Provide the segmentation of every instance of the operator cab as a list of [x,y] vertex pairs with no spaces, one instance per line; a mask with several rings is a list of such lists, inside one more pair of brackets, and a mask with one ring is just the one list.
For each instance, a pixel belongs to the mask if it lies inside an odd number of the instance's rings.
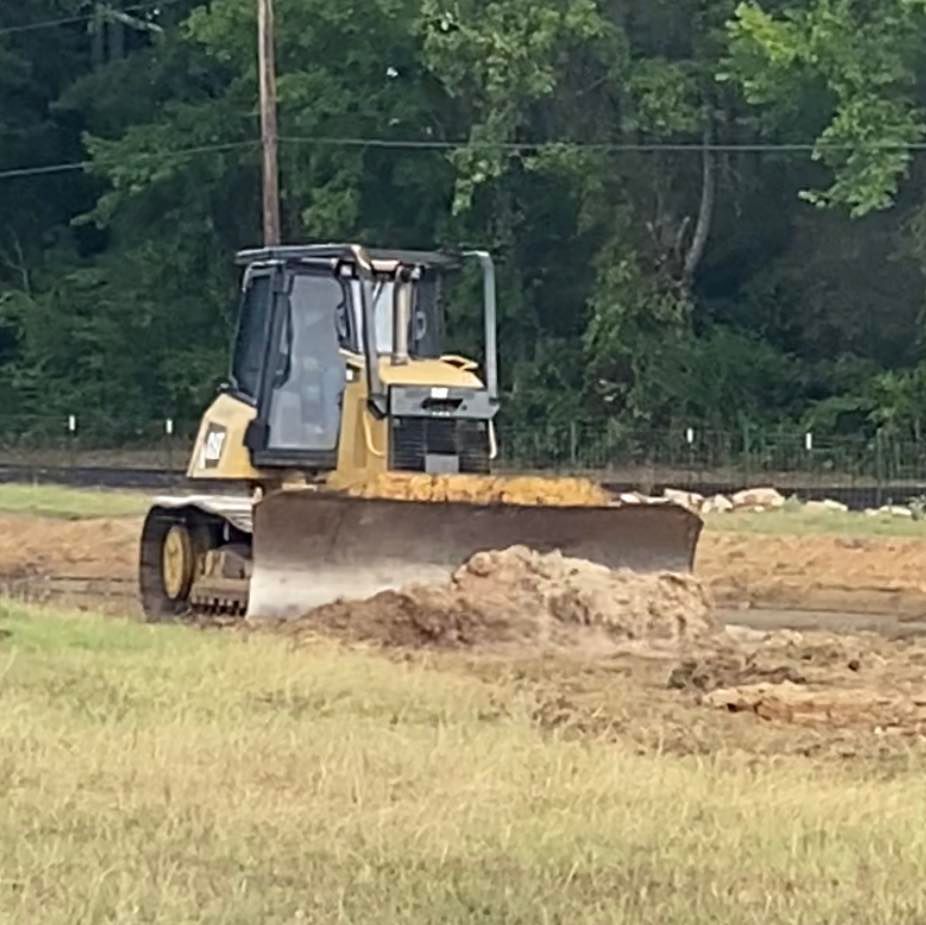
[[[327,471],[336,468],[345,387],[365,374],[369,409],[378,419],[390,416],[390,400],[402,399],[403,388],[383,384],[384,365],[403,366],[414,360],[440,360],[444,330],[442,286],[448,274],[460,270],[462,258],[435,252],[367,250],[351,245],[317,245],[241,251],[236,261],[244,268],[240,309],[228,389],[234,396],[254,406],[257,413],[244,438],[255,466],[308,468]],[[494,303],[491,363],[494,384]]]

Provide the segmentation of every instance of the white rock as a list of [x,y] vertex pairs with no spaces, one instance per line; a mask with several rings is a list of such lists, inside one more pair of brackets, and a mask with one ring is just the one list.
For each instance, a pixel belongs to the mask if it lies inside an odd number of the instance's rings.
[[668,502],[673,503],[686,508],[695,512],[700,511],[704,497],[698,493],[669,488],[663,490],[663,496]]
[[808,501],[804,506],[806,510],[810,511],[831,512],[847,512],[849,509],[847,505],[831,499],[825,499],[820,501],[814,500]]
[[666,498],[659,496],[651,496],[638,492],[629,492],[621,493],[618,497],[616,504],[621,505],[665,505],[671,503]]
[[718,494],[703,501],[701,508],[701,514],[721,513],[725,513],[733,510],[733,504],[725,495]]
[[734,508],[742,508],[779,509],[785,505],[785,498],[776,489],[769,487],[760,487],[743,490],[731,496]]
[[913,514],[909,508],[897,505],[886,505],[879,508],[879,513],[894,517],[907,518],[912,518]]

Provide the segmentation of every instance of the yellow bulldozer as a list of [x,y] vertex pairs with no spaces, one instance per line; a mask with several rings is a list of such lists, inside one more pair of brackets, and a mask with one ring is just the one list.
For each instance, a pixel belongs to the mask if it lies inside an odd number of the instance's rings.
[[[571,500],[556,490],[557,479],[536,480],[533,496],[526,500],[490,474],[497,450],[494,420],[499,409],[495,273],[490,254],[480,251],[458,253],[369,249],[349,244],[268,247],[240,252],[237,261],[242,270],[241,301],[229,377],[201,421],[186,475],[202,492],[155,498],[142,529],[139,582],[142,605],[149,620],[203,613],[286,619],[338,598],[360,598],[413,581],[444,579],[476,551],[521,545],[642,571],[691,569],[702,521],[676,505],[622,505],[597,485],[589,496]],[[443,287],[468,261],[482,268],[484,362],[445,352]]]

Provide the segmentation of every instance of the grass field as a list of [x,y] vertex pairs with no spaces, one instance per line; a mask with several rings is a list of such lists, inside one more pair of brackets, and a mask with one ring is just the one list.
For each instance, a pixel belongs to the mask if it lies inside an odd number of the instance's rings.
[[761,764],[725,752],[686,758],[638,752],[617,742],[559,737],[532,724],[530,702],[519,688],[336,649],[323,643],[296,650],[273,638],[144,625],[6,606],[0,617],[0,922],[61,923],[517,922],[522,923],[913,923],[926,919],[926,829],[922,822],[926,780],[918,764],[888,773],[795,759]]
[[118,517],[144,514],[149,502],[149,495],[141,492],[118,491],[83,488],[73,488],[56,485],[33,485],[8,483],[0,485],[0,513],[23,514],[65,518]]

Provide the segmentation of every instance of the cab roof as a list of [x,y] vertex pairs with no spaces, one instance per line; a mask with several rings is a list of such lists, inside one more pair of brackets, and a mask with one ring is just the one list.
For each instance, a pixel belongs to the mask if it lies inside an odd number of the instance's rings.
[[[245,266],[255,263],[276,262],[293,263],[305,261],[328,260],[342,260],[353,262],[354,256],[350,244],[312,244],[310,245],[286,245],[241,250],[236,256],[236,264]],[[390,262],[433,268],[439,270],[451,270],[459,267],[462,261],[460,256],[449,252],[395,249],[365,248],[372,261],[385,263]]]

